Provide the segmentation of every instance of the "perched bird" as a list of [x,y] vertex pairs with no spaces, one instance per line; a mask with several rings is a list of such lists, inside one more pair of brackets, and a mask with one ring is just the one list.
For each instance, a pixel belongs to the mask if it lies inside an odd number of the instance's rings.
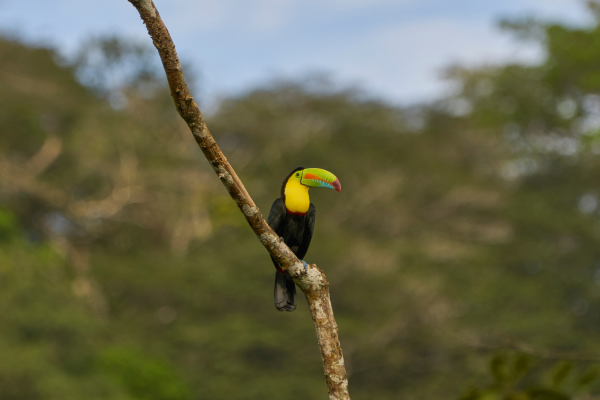
[[[300,260],[307,266],[303,259],[307,253],[313,234],[315,219],[315,206],[310,202],[308,192],[310,187],[322,187],[334,189],[341,193],[341,185],[338,179],[331,173],[325,170],[316,168],[304,168],[300,167],[293,170],[285,179],[282,186],[280,197],[273,202],[267,221],[270,226]],[[280,311],[294,311],[296,307],[296,292],[295,285],[291,277],[281,269],[274,259],[272,260],[277,270],[276,274],[274,294],[275,306]]]

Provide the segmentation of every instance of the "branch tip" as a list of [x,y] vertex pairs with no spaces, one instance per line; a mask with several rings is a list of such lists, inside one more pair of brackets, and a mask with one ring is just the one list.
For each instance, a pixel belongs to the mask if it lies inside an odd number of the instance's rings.
[[138,4],[145,10],[149,12],[152,17],[152,18],[156,18],[156,11],[153,4],[152,0],[137,0]]

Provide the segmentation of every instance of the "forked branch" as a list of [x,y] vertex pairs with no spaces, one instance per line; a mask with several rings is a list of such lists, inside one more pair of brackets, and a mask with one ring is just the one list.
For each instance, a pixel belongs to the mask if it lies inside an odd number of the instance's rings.
[[341,347],[339,342],[337,325],[334,318],[329,295],[329,285],[323,272],[314,265],[310,265],[306,273],[303,265],[291,251],[278,237],[267,224],[258,208],[208,130],[198,106],[189,92],[173,42],[152,0],[128,0],[138,11],[147,28],[154,45],[159,52],[176,108],[189,127],[200,148],[261,242],[282,268],[288,272],[307,297],[321,352],[330,400],[349,400],[348,384]]

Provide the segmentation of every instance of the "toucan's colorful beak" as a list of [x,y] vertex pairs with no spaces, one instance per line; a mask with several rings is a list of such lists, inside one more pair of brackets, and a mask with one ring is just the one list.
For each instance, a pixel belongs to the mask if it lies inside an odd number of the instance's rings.
[[317,168],[309,168],[302,170],[303,174],[300,182],[304,185],[312,187],[323,187],[333,189],[341,193],[341,186],[340,182],[335,175],[325,170]]

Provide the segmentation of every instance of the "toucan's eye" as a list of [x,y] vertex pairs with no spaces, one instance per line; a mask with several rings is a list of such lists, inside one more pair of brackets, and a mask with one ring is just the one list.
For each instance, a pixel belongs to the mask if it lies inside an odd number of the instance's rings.
[[298,173],[297,172],[296,177],[300,177],[300,173]]

